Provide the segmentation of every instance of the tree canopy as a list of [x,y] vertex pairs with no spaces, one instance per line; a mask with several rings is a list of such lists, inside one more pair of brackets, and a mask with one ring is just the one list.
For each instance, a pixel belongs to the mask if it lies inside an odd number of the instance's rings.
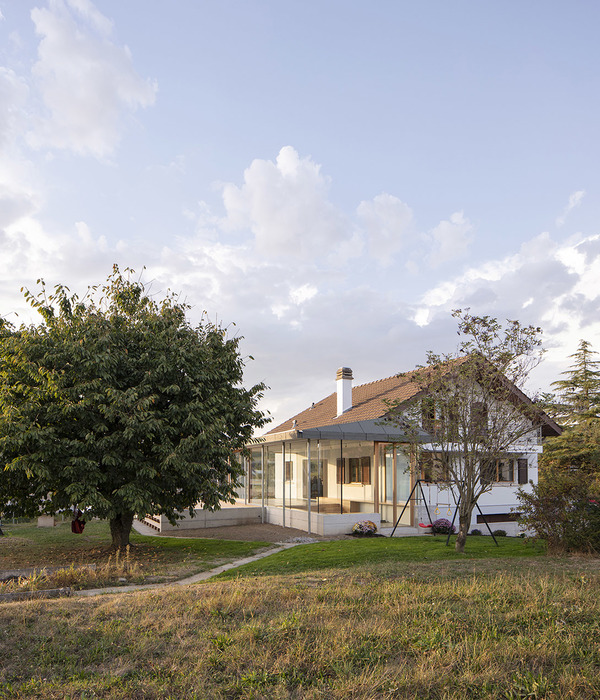
[[481,494],[490,489],[493,482],[499,480],[499,470],[506,468],[508,481],[515,480],[520,465],[510,464],[515,444],[536,438],[542,412],[519,391],[531,370],[541,359],[541,329],[533,326],[523,326],[517,321],[507,321],[505,326],[490,316],[472,316],[467,309],[452,312],[458,320],[458,333],[461,339],[456,353],[442,356],[431,352],[427,354],[427,363],[411,375],[411,380],[420,384],[421,392],[408,410],[400,405],[395,419],[404,425],[408,436],[411,455],[417,464],[425,462],[427,470],[456,491],[459,504],[459,526],[456,544],[456,551],[463,551],[473,511]]
[[595,419],[600,417],[600,361],[593,358],[599,354],[591,348],[591,344],[585,340],[580,340],[576,352],[569,356],[573,361],[570,367],[562,374],[563,378],[552,383],[554,393],[544,395],[545,410],[564,426],[575,426],[589,419]]
[[90,288],[82,299],[59,284],[49,295],[42,280],[38,295],[25,290],[25,296],[42,317],[42,323],[16,328],[3,319],[0,323],[0,452],[3,469],[0,487],[0,510],[25,515],[56,512],[76,505],[90,516],[109,519],[115,548],[127,544],[134,515],[163,514],[173,523],[183,511],[199,504],[211,510],[234,498],[240,470],[234,453],[250,441],[255,428],[265,425],[266,416],[256,408],[265,388],[262,383],[247,389],[242,386],[244,363],[239,351],[239,338],[228,338],[225,329],[205,318],[195,327],[185,319],[189,306],[170,293],[157,302],[130,269],[124,274],[115,266],[105,285]]
[[581,339],[577,350],[571,357],[574,363],[561,375],[565,378],[553,382],[552,386],[556,391],[548,402],[548,408],[565,427],[562,435],[548,440],[541,463],[544,470],[553,467],[572,470],[577,469],[592,475],[597,479],[600,474],[600,362],[594,358],[597,354],[592,348],[590,343]]

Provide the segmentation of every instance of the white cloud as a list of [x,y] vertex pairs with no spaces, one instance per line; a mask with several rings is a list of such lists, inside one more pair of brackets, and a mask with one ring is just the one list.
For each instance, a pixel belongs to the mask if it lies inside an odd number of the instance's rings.
[[329,182],[320,172],[320,167],[309,158],[300,158],[294,148],[288,146],[281,149],[275,162],[257,159],[244,171],[244,185],[226,184],[223,189],[223,200],[226,211],[226,217],[222,224],[225,230],[235,231],[247,228],[252,231],[257,249],[260,253],[268,258],[287,256],[296,259],[335,257],[336,247],[351,236],[348,223],[343,216],[331,203],[327,197]]
[[22,110],[26,103],[29,91],[26,82],[13,71],[0,65],[0,150],[5,151],[7,147],[15,138],[22,128],[23,117]]
[[112,155],[121,134],[123,117],[137,108],[150,106],[155,100],[156,85],[140,77],[133,68],[131,53],[126,46],[118,46],[110,40],[112,23],[98,11],[90,0],[50,0],[47,8],[34,8],[31,13],[36,32],[41,38],[38,48],[38,59],[31,72],[40,91],[44,108],[44,115],[37,118],[29,135],[29,144],[36,148],[68,149],[80,154],[104,158]]
[[290,290],[290,298],[293,303],[297,305],[300,305],[309,300],[313,298],[318,293],[318,289],[313,285],[307,283],[298,287],[294,288]]
[[586,194],[584,190],[579,190],[581,191],[576,191],[571,194],[567,205],[560,216],[556,220],[556,226],[561,227],[563,226],[569,214],[572,210],[580,205],[583,198]]
[[412,210],[406,204],[396,197],[387,193],[382,193],[370,201],[362,201],[357,210],[358,217],[364,222],[371,256],[382,264],[387,265],[391,264],[395,255],[407,244],[407,240],[414,234],[414,222]]
[[465,256],[469,245],[472,239],[472,225],[462,212],[454,212],[448,220],[441,221],[430,233],[427,237],[431,244],[431,249],[427,259],[434,268],[452,260]]

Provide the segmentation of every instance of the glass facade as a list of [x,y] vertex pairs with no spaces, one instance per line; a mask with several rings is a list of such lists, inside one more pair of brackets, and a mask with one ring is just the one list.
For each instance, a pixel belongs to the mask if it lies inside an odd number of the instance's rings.
[[[395,522],[410,495],[411,487],[410,460],[401,445],[381,444],[379,448],[379,510],[382,521],[390,523]],[[402,519],[402,524],[410,524],[410,508],[407,508]]]
[[[378,501],[382,520],[390,522],[394,520],[398,505],[402,508],[412,489],[408,458],[401,449],[389,444],[377,445],[370,441],[324,440],[292,440],[268,443],[252,447],[249,462],[249,491],[246,497],[250,503],[293,509],[307,510],[309,502],[312,513],[371,513],[376,511]],[[407,514],[402,522],[410,522],[410,509]]]

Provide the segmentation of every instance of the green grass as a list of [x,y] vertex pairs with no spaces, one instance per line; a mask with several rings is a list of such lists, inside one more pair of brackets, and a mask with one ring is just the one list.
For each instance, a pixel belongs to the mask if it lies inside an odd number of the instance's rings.
[[295,547],[221,574],[221,578],[238,578],[244,576],[291,574],[330,569],[343,569],[376,564],[395,564],[402,562],[452,561],[457,560],[538,557],[545,553],[545,545],[519,538],[499,538],[497,547],[491,537],[470,537],[467,541],[465,554],[457,554],[454,550],[454,537],[450,541],[450,545],[446,546],[447,536],[419,536],[396,538],[365,538],[315,543]]
[[128,582],[167,581],[193,574],[236,559],[245,557],[271,546],[270,543],[188,538],[143,536],[135,532],[131,534],[130,565],[127,571],[114,567],[114,557],[108,550],[111,541],[108,523],[101,521],[90,521],[81,535],[73,534],[70,529],[70,522],[62,523],[53,528],[37,528],[36,522],[3,526],[6,537],[0,538],[0,569],[11,569],[78,566],[85,564],[96,564],[98,568],[105,567],[110,555],[113,564],[110,575],[102,582],[93,576],[88,583],[80,576],[76,587],[91,587],[113,584],[115,579],[126,577]]
[[[489,537],[468,538],[466,555],[456,555],[444,537],[348,539],[298,546],[243,568],[237,580],[214,579],[201,585],[83,598],[4,603],[0,607],[0,699],[81,700],[88,698],[161,700],[185,698],[224,700],[338,700],[459,699],[548,700],[600,698],[600,559],[543,556],[543,547],[518,539],[501,539],[497,548]],[[254,544],[171,538],[146,538],[135,535],[136,552],[151,546],[152,556],[172,567],[188,559],[201,561]],[[0,541],[0,556],[16,543],[32,552],[38,547],[66,556],[85,543],[62,531],[42,531],[25,527]],[[109,542],[104,524],[90,522],[88,553]]]

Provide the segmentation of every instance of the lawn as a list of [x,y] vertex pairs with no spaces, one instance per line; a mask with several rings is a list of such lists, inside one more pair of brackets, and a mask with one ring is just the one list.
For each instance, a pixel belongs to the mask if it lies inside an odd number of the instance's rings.
[[[49,700],[96,698],[154,700],[165,699],[230,699],[355,700],[503,698],[509,700],[559,700],[563,698],[599,698],[600,640],[600,559],[545,557],[543,547],[518,539],[501,539],[497,548],[489,537],[468,538],[466,555],[456,555],[443,537],[355,539],[300,545],[232,573],[199,585],[80,598],[0,603],[0,700],[15,698]],[[50,560],[54,562],[85,561],[95,552],[104,552],[109,540],[106,524],[91,522],[82,536],[71,535],[66,526],[44,531],[27,525],[9,528],[10,536],[0,540],[1,565]],[[209,566],[220,558],[244,556],[265,544],[135,536],[135,555],[148,573]]]
[[468,537],[465,554],[457,554],[454,550],[454,538],[446,545],[447,535],[394,538],[361,538],[309,544],[286,550],[221,574],[221,578],[282,574],[292,574],[330,569],[344,569],[377,564],[397,566],[400,562],[442,562],[478,559],[521,559],[541,556],[545,554],[544,544],[520,538],[498,538],[498,547],[491,537],[481,536]]
[[144,536],[132,531],[130,552],[122,555],[119,560],[108,552],[111,539],[107,522],[94,520],[86,524],[84,533],[77,535],[71,532],[70,521],[58,524],[55,528],[38,528],[34,522],[22,524],[3,524],[6,536],[0,538],[0,569],[13,569],[80,566],[90,564],[95,566],[95,575],[81,573],[69,577],[62,574],[58,583],[79,588],[113,585],[123,579],[122,583],[131,583],[168,581],[194,574],[233,560],[248,556],[273,545],[265,542],[255,542]]
[[6,603],[0,607],[0,698],[57,700],[95,698],[155,700],[200,699],[388,700],[404,698],[427,700],[494,698],[530,700],[600,697],[600,578],[597,559],[538,557],[448,559],[432,561],[376,561],[319,572],[214,580],[190,587],[72,599]]

